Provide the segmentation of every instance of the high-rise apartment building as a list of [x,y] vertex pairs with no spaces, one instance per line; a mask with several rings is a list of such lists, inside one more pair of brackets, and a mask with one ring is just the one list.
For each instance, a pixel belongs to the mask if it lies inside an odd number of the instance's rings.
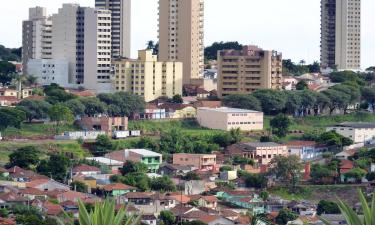
[[196,79],[203,75],[204,65],[204,0],[159,0],[159,57],[161,61],[178,61],[183,63],[183,84],[190,84],[192,79]]
[[336,68],[340,70],[359,70],[361,65],[361,0],[321,0],[321,63],[323,69],[331,69]]
[[27,64],[30,59],[47,59],[51,58],[51,27],[52,25],[51,18],[47,16],[46,8],[40,7],[29,8],[29,20],[23,21],[22,30],[22,54],[23,70],[27,73]]
[[182,95],[182,63],[172,61],[168,62],[159,62],[156,55],[152,55],[152,50],[140,50],[138,53],[138,59],[134,60],[130,59],[119,59],[112,62],[114,69],[114,83],[115,91],[122,91],[131,92],[138,95],[143,96],[146,102],[152,101],[162,96],[166,96],[170,98],[177,94]]
[[264,50],[256,46],[244,46],[242,50],[223,50],[218,52],[218,95],[221,97],[232,94],[250,93],[259,89],[282,89],[282,54],[275,51],[270,51]]
[[95,0],[95,8],[110,10],[112,18],[112,56],[115,58],[121,57],[125,57],[130,58],[131,50],[131,0]]
[[52,16],[52,58],[55,60],[64,60],[68,61],[69,67],[69,83],[83,86],[88,89],[91,89],[97,92],[110,92],[112,88],[110,76],[111,60],[111,12],[108,10],[103,10],[86,7],[81,7],[76,4],[65,4],[59,9],[58,13]]

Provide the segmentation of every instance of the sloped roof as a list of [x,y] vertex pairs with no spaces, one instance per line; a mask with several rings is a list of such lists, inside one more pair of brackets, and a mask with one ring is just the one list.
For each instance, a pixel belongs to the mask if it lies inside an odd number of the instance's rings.
[[127,185],[120,183],[113,183],[111,184],[106,185],[102,188],[106,191],[121,190],[136,190],[136,188],[132,186]]
[[84,165],[80,165],[73,168],[73,172],[75,173],[84,172],[98,172],[102,171],[98,168],[94,166],[91,166],[83,164]]

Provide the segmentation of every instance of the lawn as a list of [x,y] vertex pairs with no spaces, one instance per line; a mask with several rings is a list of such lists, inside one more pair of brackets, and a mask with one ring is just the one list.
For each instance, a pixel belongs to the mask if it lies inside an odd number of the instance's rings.
[[[23,123],[20,130],[12,127],[8,128],[4,131],[3,130],[2,135],[5,137],[19,137],[23,138],[42,137],[49,137],[54,136],[55,130],[56,129],[53,125],[49,124],[33,124]],[[59,132],[70,131],[78,130],[78,128],[72,125],[62,125],[60,126],[59,127]]]

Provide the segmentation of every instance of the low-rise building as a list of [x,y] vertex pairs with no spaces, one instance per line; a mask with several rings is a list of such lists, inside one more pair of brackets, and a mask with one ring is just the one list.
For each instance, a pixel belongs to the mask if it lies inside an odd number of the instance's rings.
[[177,154],[173,154],[173,164],[179,165],[192,166],[197,168],[200,170],[205,170],[207,171],[214,170],[216,166],[216,155],[214,154],[193,154],[183,153],[179,153]]
[[85,175],[87,176],[92,175],[96,175],[101,173],[101,170],[98,168],[94,166],[84,165],[78,165],[80,166],[75,166],[72,170],[72,175],[75,176],[80,174],[81,175]]
[[201,126],[213,129],[218,129],[228,131],[232,129],[236,129],[238,128],[244,131],[263,130],[263,112],[260,112],[251,110],[230,108],[224,107],[219,108],[198,108],[197,117],[198,122]]
[[152,54],[152,50],[140,50],[138,53],[138,59],[126,59],[116,60],[112,62],[115,74],[114,81],[114,86],[116,91],[127,91],[144,97],[146,102],[152,101],[162,96],[166,96],[170,98],[177,94],[182,95],[182,78],[183,74],[181,62],[162,62],[158,61],[157,56]]
[[120,168],[123,167],[124,163],[123,161],[119,161],[114,159],[103,157],[87,157],[89,158],[85,158],[90,161],[94,161],[102,165],[106,166],[110,169],[112,173],[118,173]]
[[291,141],[284,144],[288,147],[288,151],[290,155],[294,155],[298,156],[301,160],[305,161],[312,160],[316,159],[322,155],[327,149],[325,146],[319,146],[316,142],[312,141]]
[[120,183],[114,183],[103,186],[103,189],[107,195],[112,196],[120,196],[130,192],[135,192],[137,189],[134,187]]
[[127,161],[139,162],[143,163],[147,166],[150,173],[156,173],[158,170],[162,161],[162,155],[158,153],[149,150],[143,149],[125,149],[123,150],[117,151],[106,154],[106,157],[112,159],[123,162],[124,163]]
[[89,131],[95,130],[96,131],[103,131],[107,133],[105,134],[112,136],[112,132],[115,131],[124,131],[128,130],[128,118],[126,117],[114,117],[104,116],[94,117],[90,117],[84,116],[86,117],[82,117],[80,121],[78,122],[82,129]]
[[232,145],[227,148],[227,153],[232,156],[238,155],[239,156],[254,160],[257,162],[262,165],[266,165],[270,163],[272,159],[276,156],[287,156],[288,154],[288,149],[286,145],[282,145],[272,142],[250,142],[248,143],[240,143]]
[[358,143],[368,144],[373,142],[375,138],[375,123],[350,122],[346,122],[342,123],[327,127],[326,131],[334,131],[343,136],[351,139],[355,144]]

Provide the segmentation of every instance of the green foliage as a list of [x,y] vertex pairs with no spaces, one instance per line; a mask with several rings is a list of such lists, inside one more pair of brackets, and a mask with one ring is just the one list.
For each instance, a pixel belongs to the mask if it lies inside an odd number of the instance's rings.
[[267,185],[267,179],[264,174],[256,174],[248,173],[244,171],[240,171],[239,176],[243,178],[244,178],[246,186],[250,188],[265,188]]
[[41,151],[35,147],[33,146],[27,146],[18,149],[14,152],[9,155],[9,162],[8,167],[18,166],[19,167],[26,169],[30,169],[34,167],[39,163],[39,159],[41,155]]
[[284,109],[286,102],[286,97],[284,93],[280,91],[269,89],[263,89],[253,92],[253,96],[255,96],[261,103],[262,111],[266,114],[270,115],[271,114],[280,112]]
[[363,88],[362,93],[362,98],[370,105],[372,110],[375,110],[375,88]]
[[9,214],[9,211],[5,208],[1,208],[0,211],[0,217],[3,218],[8,218]]
[[246,94],[235,94],[233,95],[229,95],[224,97],[222,100],[223,105],[227,107],[237,108],[253,110],[261,111],[262,110],[260,101],[252,95]]
[[81,98],[80,100],[83,105],[84,105],[85,109],[84,111],[85,115],[92,117],[96,115],[106,113],[107,111],[107,105],[99,100],[98,98],[94,97],[89,97],[85,98]]
[[68,170],[70,166],[70,159],[65,156],[61,154],[54,154],[50,156],[49,160],[42,160],[38,166],[37,168],[37,172],[46,176],[52,176],[52,178],[60,182],[62,182],[66,180],[68,172]]
[[300,162],[300,161],[299,157],[295,155],[284,157],[286,156],[277,156],[271,160],[270,167],[270,174],[274,175],[281,181],[287,185],[291,185],[292,188],[295,189],[301,177],[301,172],[303,168],[303,166]]
[[198,175],[198,174],[193,171],[189,172],[184,176],[181,178],[187,181],[196,180],[201,180],[201,179]]
[[62,103],[72,99],[76,98],[78,97],[74,95],[65,91],[63,88],[56,84],[51,84],[51,85],[44,88],[44,92],[47,96],[46,101],[47,101],[52,104]]
[[164,225],[174,225],[176,221],[176,219],[172,212],[168,211],[161,211],[159,216],[159,220],[161,220],[162,221]]
[[0,84],[2,84],[4,86],[11,84],[12,81],[14,77],[15,69],[16,69],[14,65],[13,64],[6,61],[0,61]]
[[353,141],[339,134],[334,131],[329,131],[321,134],[316,141],[320,143],[320,144],[324,144],[330,146],[334,145],[339,146],[349,146],[353,144]]
[[307,90],[308,88],[308,86],[306,82],[302,80],[303,81],[298,82],[296,85],[296,90]]
[[0,59],[4,60],[5,61],[17,61],[17,62],[21,61],[21,56],[22,48],[6,48],[5,46],[1,45],[0,46]]
[[260,196],[263,200],[264,201],[268,200],[269,196],[269,193],[266,191],[262,191],[260,194]]
[[158,152],[160,151],[160,147],[159,142],[156,141],[156,140],[146,136],[142,136],[136,144],[135,147],[139,149],[149,149],[153,151]]
[[313,164],[311,168],[311,173],[310,175],[312,179],[315,183],[322,183],[324,178],[332,177],[336,171],[331,167],[319,164]]
[[243,46],[237,42],[215,42],[210,46],[206,47],[204,51],[205,57],[206,59],[211,60],[216,60],[217,58],[218,51],[221,50],[231,49],[238,50],[242,50]]
[[286,224],[290,221],[292,221],[298,218],[298,215],[291,211],[287,209],[282,209],[281,211],[280,209],[278,216],[276,218],[276,222],[279,224]]
[[255,165],[255,163],[253,159],[246,158],[238,155],[234,155],[236,156],[233,156],[233,164],[236,165]]
[[327,214],[339,214],[340,212],[340,210],[338,206],[335,202],[324,200],[320,200],[317,207],[317,213],[318,215]]
[[34,119],[45,119],[48,117],[48,113],[51,106],[48,102],[44,101],[31,100],[25,99],[26,100],[22,100],[17,106],[17,109],[19,109],[25,112],[27,120],[30,122]]
[[365,175],[368,173],[366,171],[360,168],[354,168],[352,169],[344,174],[344,175],[346,179],[350,179],[351,178],[356,180],[356,182],[360,183],[362,178],[366,176]]
[[270,121],[270,125],[272,129],[272,133],[276,134],[279,137],[284,137],[288,134],[288,130],[291,124],[291,121],[288,116],[287,116],[283,114],[279,114]]
[[14,127],[19,129],[21,127],[21,123],[26,119],[26,115],[25,112],[18,109],[6,107],[0,107],[0,131],[2,131],[9,127]]
[[178,95],[174,95],[172,99],[172,102],[175,103],[179,103],[179,104],[183,103],[183,99],[181,95],[177,94]]
[[162,176],[164,177],[159,177],[152,179],[151,178],[150,186],[152,190],[156,191],[171,192],[176,191],[176,187],[172,180],[167,176]]
[[375,180],[375,172],[371,172],[366,175],[366,179],[369,181],[371,181]]
[[120,224],[134,225],[138,224],[140,220],[140,216],[136,217],[133,215],[126,217],[127,209],[122,208],[116,212],[115,207],[115,201],[111,200],[107,200],[102,203],[98,202],[96,203],[93,212],[88,212],[84,203],[80,200],[78,201],[79,207],[79,224],[82,225],[122,225]]
[[85,184],[79,181],[73,181],[70,185],[71,189],[76,191],[78,192],[87,193],[88,189],[88,186]]
[[355,72],[351,71],[338,71],[336,72],[332,72],[329,76],[332,82],[337,83],[343,83],[348,81],[352,81],[357,83],[363,86],[364,82],[360,75]]
[[113,144],[110,138],[106,135],[98,135],[98,136],[94,145],[94,147],[93,145],[95,155],[102,155],[106,153],[107,153],[113,149]]
[[80,99],[72,99],[65,102],[64,101],[63,105],[69,108],[75,116],[83,116],[85,114],[85,110],[86,110],[85,106],[81,101]]
[[124,175],[128,174],[129,173],[146,173],[148,172],[148,168],[146,164],[139,162],[127,161],[124,165],[120,170],[121,174]]
[[131,93],[125,92],[117,92],[113,94],[102,94],[98,95],[99,100],[107,104],[108,108],[108,114],[111,116],[128,116],[128,117],[134,114],[135,113],[139,113],[143,111],[145,106],[145,103],[143,98],[137,95]]
[[232,171],[232,167],[230,166],[223,166],[221,167],[220,168],[220,172],[228,171]]
[[60,126],[61,125],[68,124],[72,124],[73,120],[74,122],[74,117],[72,112],[68,107],[61,104],[55,104],[48,110],[48,114],[51,121],[54,122],[55,122],[56,134],[58,134]]

